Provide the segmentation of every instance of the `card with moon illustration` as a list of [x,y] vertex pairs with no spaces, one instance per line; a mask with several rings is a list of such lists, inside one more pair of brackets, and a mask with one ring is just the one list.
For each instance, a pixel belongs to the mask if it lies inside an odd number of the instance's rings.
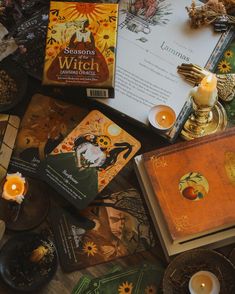
[[189,142],[177,144],[148,153],[144,155],[144,166],[152,184],[153,190],[161,209],[165,221],[168,227],[172,242],[182,242],[230,228],[235,225],[235,137],[235,128],[231,128],[226,131]]
[[53,151],[47,158],[40,172],[43,178],[53,187],[69,201],[79,209],[84,209],[95,197],[116,175],[128,162],[135,154],[140,147],[140,143],[133,137],[126,132],[99,111],[93,109],[85,118]]
[[37,172],[40,163],[73,129],[85,116],[88,112],[88,111],[77,106],[69,104],[41,94],[35,94],[32,98],[26,111],[20,126],[20,129],[18,134],[14,151],[10,163],[11,170],[19,171],[30,176],[35,176]]

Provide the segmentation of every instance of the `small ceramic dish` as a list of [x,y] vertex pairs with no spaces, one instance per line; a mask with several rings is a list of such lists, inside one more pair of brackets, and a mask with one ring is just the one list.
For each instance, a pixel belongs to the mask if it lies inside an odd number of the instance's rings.
[[0,254],[0,274],[4,282],[13,289],[17,291],[28,292],[32,292],[37,290],[50,281],[53,277],[56,271],[58,264],[56,250],[54,244],[50,240],[45,238],[38,234],[29,233],[15,236],[7,241],[2,248]]
[[235,294],[235,268],[233,264],[223,255],[215,251],[206,249],[197,249],[188,251],[177,256],[168,266],[165,272],[163,280],[163,294],[189,294],[189,283],[191,276],[200,271],[208,271],[215,275],[219,281],[220,285],[220,294]]

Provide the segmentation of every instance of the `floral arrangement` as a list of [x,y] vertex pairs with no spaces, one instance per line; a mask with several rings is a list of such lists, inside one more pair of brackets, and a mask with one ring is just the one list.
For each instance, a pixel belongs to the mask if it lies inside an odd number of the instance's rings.
[[191,26],[195,28],[200,27],[204,25],[213,24],[216,31],[225,31],[230,25],[235,24],[235,10],[235,0],[209,0],[204,4],[200,6],[196,5],[194,0],[193,0],[191,6],[186,8],[191,22]]

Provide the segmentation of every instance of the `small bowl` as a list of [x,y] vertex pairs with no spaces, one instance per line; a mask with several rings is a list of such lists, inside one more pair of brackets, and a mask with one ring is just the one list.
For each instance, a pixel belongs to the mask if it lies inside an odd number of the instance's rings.
[[[150,110],[148,117],[149,122],[151,126],[159,131],[163,131],[163,132],[167,131],[172,128],[176,121],[176,116],[175,112],[171,107],[164,105],[157,105],[153,107]],[[157,121],[157,117],[158,113],[160,116],[162,112],[162,117],[165,117],[165,119],[169,120],[169,124],[167,125],[163,125],[165,124],[164,120],[162,125],[160,125]]]
[[15,106],[19,103],[25,94],[26,93],[28,80],[27,75],[21,66],[17,63],[13,61],[9,58],[7,58],[0,62],[0,72],[1,70],[5,71],[8,76],[15,82],[17,91],[12,94],[11,99],[4,103],[2,100],[3,97],[0,97],[0,112],[6,111],[13,108]]
[[[51,281],[57,269],[58,262],[57,257],[56,250],[54,244],[48,239],[38,234],[29,233],[15,236],[7,241],[2,248],[0,254],[0,274],[3,280],[8,286],[17,291],[27,292],[31,292],[35,291],[39,289],[50,281]],[[41,245],[43,245],[50,249],[48,254],[44,258],[41,262],[34,263],[30,260],[30,256],[33,250],[37,248]]]

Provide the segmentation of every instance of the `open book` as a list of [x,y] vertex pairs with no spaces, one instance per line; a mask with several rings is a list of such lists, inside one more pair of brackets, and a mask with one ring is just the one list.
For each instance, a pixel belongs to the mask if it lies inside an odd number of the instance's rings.
[[190,107],[190,103],[186,103],[191,86],[177,73],[177,66],[183,63],[194,63],[204,67],[207,64],[211,64],[212,59],[215,60],[225,39],[227,40],[225,35],[217,34],[208,26],[196,30],[190,27],[189,20],[185,7],[191,5],[191,0],[183,0],[179,1],[171,0],[154,0],[152,6],[152,11],[146,8],[147,4],[140,5],[148,1],[132,0],[120,0],[117,61],[115,90],[116,94],[115,99],[108,99],[106,100],[96,99],[101,103],[114,109],[141,124],[147,126],[148,124],[148,114],[151,107],[161,104],[167,105],[173,108],[178,118],[175,126],[167,137],[173,138],[184,121]]
[[234,128],[224,132],[189,142],[180,143],[151,152],[135,158],[137,174],[139,179],[153,220],[167,255],[172,255],[190,249],[197,247],[221,242],[229,243],[235,240],[235,138],[235,130]]

